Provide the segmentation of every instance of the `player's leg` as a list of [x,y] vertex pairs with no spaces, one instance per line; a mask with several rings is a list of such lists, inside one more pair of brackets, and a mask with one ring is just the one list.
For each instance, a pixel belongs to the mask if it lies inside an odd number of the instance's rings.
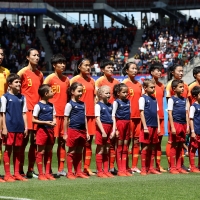
[[127,175],[125,176],[132,176],[132,174],[128,171],[127,166],[128,152],[128,141],[129,141],[127,136],[123,142],[122,158],[122,162],[121,163],[122,167],[122,171]]
[[104,174],[106,174],[106,176],[110,178],[114,177],[114,175],[110,172],[109,171],[109,153],[110,145],[110,141],[109,139],[109,144],[108,142],[105,146],[104,144],[103,155],[103,164]]

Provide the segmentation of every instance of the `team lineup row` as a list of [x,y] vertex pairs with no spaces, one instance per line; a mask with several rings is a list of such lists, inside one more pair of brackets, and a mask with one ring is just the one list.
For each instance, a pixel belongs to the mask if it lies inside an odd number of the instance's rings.
[[[57,151],[58,163],[58,174],[65,175],[64,164],[66,159],[68,171],[67,176],[71,180],[77,177],[86,178],[94,174],[90,169],[90,165],[92,152],[91,145],[95,134],[97,176],[102,178],[113,177],[115,160],[118,168],[117,176],[131,176],[132,171],[140,172],[141,175],[154,174],[159,174],[166,171],[160,166],[162,137],[164,133],[164,124],[163,101],[165,86],[157,80],[161,77],[162,66],[156,63],[151,65],[150,70],[153,79],[144,79],[143,86],[134,79],[137,74],[137,65],[133,62],[127,63],[123,69],[123,74],[128,76],[122,83],[112,77],[113,73],[113,63],[109,60],[103,60],[100,65],[103,75],[95,82],[90,76],[90,62],[87,58],[83,58],[78,61],[74,71],[74,77],[70,80],[63,74],[67,60],[60,54],[55,55],[50,59],[55,72],[44,79],[41,72],[37,70],[39,55],[38,51],[30,48],[27,52],[27,62],[25,67],[16,74],[9,75],[8,70],[2,67],[0,72],[2,85],[0,89],[2,95],[1,100],[1,136],[5,145],[5,150],[3,154],[5,175],[4,180],[0,179],[1,182],[7,181],[11,182],[17,180],[28,181],[23,177],[24,153],[30,136],[29,159],[27,177],[33,175],[33,168],[36,160],[39,174],[38,180],[54,180],[51,171],[52,148],[56,138],[58,138],[58,147]],[[195,166],[194,161],[195,150],[199,147],[198,124],[194,119],[198,119],[198,106],[199,86],[198,76],[200,72],[200,67],[195,67],[194,72],[195,82],[189,86],[181,81],[183,74],[183,67],[179,65],[171,66],[169,79],[173,79],[166,85],[166,90],[168,102],[169,124],[169,139],[166,153],[171,173],[188,173],[182,167],[184,161],[182,157],[183,145],[186,133],[189,133],[189,123],[191,130],[191,138],[189,148],[190,168],[191,172],[200,172]],[[14,177],[10,172],[10,157],[13,146]],[[132,167],[128,163],[128,149],[132,150]],[[141,150],[141,171],[137,168],[138,158]],[[0,49],[0,63],[3,59],[3,49]],[[82,171],[82,153],[84,158],[84,167]],[[66,156],[65,143],[69,148]],[[43,170],[43,163],[45,168],[45,174]],[[9,88],[7,92],[6,83]],[[154,161],[157,167],[154,168]],[[73,165],[75,172],[72,171]]]

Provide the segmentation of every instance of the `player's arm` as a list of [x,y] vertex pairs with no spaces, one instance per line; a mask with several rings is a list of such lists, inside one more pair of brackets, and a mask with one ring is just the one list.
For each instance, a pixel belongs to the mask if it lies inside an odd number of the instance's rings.
[[24,137],[26,138],[28,134],[28,128],[26,127],[28,127],[27,123],[28,125],[27,121],[27,117],[26,112],[28,111],[26,102],[26,98],[24,96],[24,101],[22,113],[23,117],[24,125],[25,128],[24,133]]
[[96,123],[102,134],[102,137],[104,138],[108,137],[107,136],[103,127],[102,123],[100,119],[100,111],[101,109],[99,104],[96,104],[95,107],[95,113]]
[[196,107],[192,106],[191,105],[189,115],[190,121],[191,135],[191,137],[195,138],[196,136],[196,134],[194,130],[194,123],[193,119],[194,119],[195,108]]
[[64,117],[63,130],[64,132],[63,139],[66,140],[68,135],[67,132],[69,125],[69,119],[72,108],[71,104],[69,103],[67,103],[65,107],[64,113]]
[[170,124],[172,134],[176,134],[176,131],[174,125],[172,113],[173,109],[173,105],[174,103],[172,99],[173,98],[169,98],[168,103],[168,117]]
[[119,133],[116,126],[116,117],[115,117],[118,106],[118,104],[115,100],[113,103],[112,117],[113,123],[113,132],[111,136],[114,137],[115,133],[118,138]]
[[140,114],[142,125],[143,125],[144,133],[149,133],[148,128],[146,124],[146,120],[145,119],[144,113],[145,99],[142,97],[140,97],[139,102],[139,106]]
[[157,106],[157,116],[158,130],[158,134],[160,134],[160,120],[158,112],[159,110],[158,103]]
[[54,126],[53,121],[42,121],[38,119],[38,116],[40,111],[40,107],[37,103],[34,107],[33,114],[32,122],[37,124],[44,125]]

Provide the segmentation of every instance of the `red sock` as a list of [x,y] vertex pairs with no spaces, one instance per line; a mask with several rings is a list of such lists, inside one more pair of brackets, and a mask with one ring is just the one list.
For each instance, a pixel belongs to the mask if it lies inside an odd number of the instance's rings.
[[176,170],[176,160],[177,148],[172,145],[171,144],[170,153],[170,170]]
[[12,175],[10,173],[10,162],[11,152],[5,151],[3,156],[4,164],[5,175],[8,176]]
[[180,170],[182,166],[182,146],[181,148],[179,147],[178,146],[176,153],[176,166],[177,170]]
[[115,158],[116,158],[115,143],[115,139],[111,140],[111,142],[109,152],[109,168],[112,169],[114,168]]
[[182,147],[181,156],[181,167],[184,163],[184,149]]
[[73,161],[74,169],[77,175],[78,174],[82,172],[81,168],[82,170],[82,153],[75,153],[74,156],[74,160],[73,158],[74,163]]
[[135,143],[137,144],[133,144],[132,153],[132,168],[133,168],[137,167],[139,155],[140,149],[139,143]]
[[151,150],[150,153],[150,165],[149,169],[152,170],[154,169],[154,165],[155,155],[155,150]]
[[44,154],[40,152],[37,152],[36,159],[37,166],[39,174],[39,175],[43,175],[43,160]]
[[189,153],[189,157],[190,165],[191,169],[195,168],[195,156],[196,148],[191,147]]
[[34,166],[36,159],[37,145],[33,144],[31,144],[29,149],[28,158],[29,162],[28,160],[28,171],[33,171]]
[[118,171],[123,171],[122,168],[122,145],[118,145],[117,148],[117,155],[116,162],[117,160]]
[[19,175],[20,161],[20,152],[16,151],[18,152],[14,151],[13,152],[13,157],[14,171],[14,175]]
[[84,169],[88,169],[90,166],[92,154],[91,144],[87,142],[87,143],[84,149],[85,149],[84,152],[85,153],[84,156]]
[[45,170],[45,174],[50,174],[51,167],[52,157],[52,151],[48,151],[50,152],[45,152],[44,157],[44,162]]
[[72,172],[73,166],[74,154],[72,153],[67,153],[67,163],[68,173],[74,173]]
[[103,166],[104,172],[108,172],[109,168],[109,155],[107,154],[103,154]]
[[127,163],[128,151],[128,146],[126,145],[123,146],[122,157],[122,163],[121,161],[122,165],[122,171],[126,172],[125,171],[127,170],[126,165],[127,167]]
[[166,155],[168,163],[169,168],[171,166],[170,161],[170,157],[171,145],[172,144],[168,143],[166,145]]
[[162,136],[159,136],[159,141],[156,145],[155,159],[156,165],[156,167],[159,171],[160,170],[160,166],[162,153],[161,148]]
[[141,152],[141,171],[146,172],[146,164],[147,154],[147,150],[142,149]]
[[103,161],[102,163],[103,158],[102,154],[96,154],[96,165],[98,173],[103,171],[102,169],[102,165]]
[[61,145],[58,145],[57,151],[58,165],[58,171],[63,171],[64,169],[64,164],[66,156],[66,153],[65,146]]
[[2,140],[0,138],[0,163],[1,165],[2,157]]

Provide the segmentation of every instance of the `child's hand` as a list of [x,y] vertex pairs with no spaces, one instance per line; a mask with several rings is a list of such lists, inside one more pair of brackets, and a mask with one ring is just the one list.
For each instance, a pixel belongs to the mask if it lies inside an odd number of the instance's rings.
[[66,134],[63,135],[63,140],[65,140],[66,141],[68,137],[68,135]]
[[53,126],[54,126],[53,121],[46,121],[46,125]]
[[116,133],[114,130],[110,135],[110,139],[114,138],[114,137]]
[[25,139],[28,135],[28,130],[26,128],[24,131],[24,137]]
[[144,132],[145,134],[149,134],[149,132],[148,128],[144,128]]
[[195,138],[196,136],[195,132],[192,132],[191,135],[192,138]]
[[52,123],[53,123],[54,126],[56,126],[56,119],[54,119]]
[[159,127],[157,130],[157,131],[158,136],[161,132]]
[[102,133],[102,138],[105,139],[107,138],[107,135],[104,130]]
[[117,138],[119,137],[119,131],[117,129],[115,133]]
[[175,136],[176,132],[176,131],[174,127],[172,128],[171,129],[172,134],[174,134]]
[[87,136],[87,141],[91,140],[90,139],[90,136],[87,132],[86,138]]
[[186,133],[186,135],[190,134],[190,130],[189,126],[187,126]]
[[2,137],[3,135],[7,137],[7,134],[8,132],[6,128],[4,128],[2,132]]

